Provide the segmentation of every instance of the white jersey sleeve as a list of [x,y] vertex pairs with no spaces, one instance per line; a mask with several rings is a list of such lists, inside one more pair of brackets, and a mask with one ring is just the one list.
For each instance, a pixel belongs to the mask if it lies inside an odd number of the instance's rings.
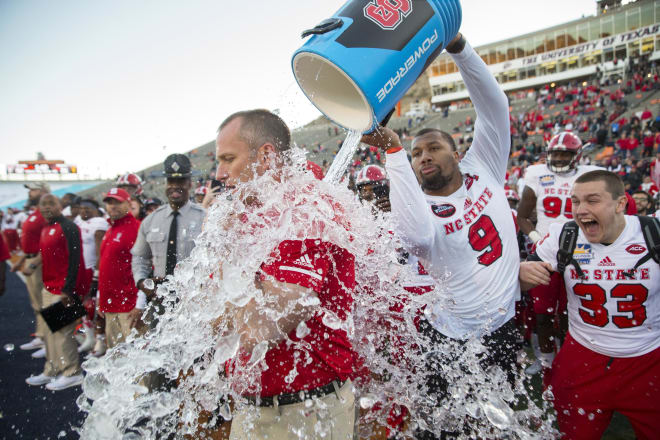
[[504,186],[510,150],[511,141],[508,99],[482,59],[467,42],[465,47],[460,54],[451,54],[459,69],[476,111],[476,117],[473,143],[461,162],[464,172],[473,172],[473,167],[481,170],[486,169],[493,179]]
[[[606,356],[626,358],[640,356],[660,347],[660,266],[651,259],[632,272],[632,278],[626,275],[648,251],[641,230],[638,218],[634,216],[626,216],[626,226],[615,242],[609,245],[588,242],[580,230],[573,257],[578,263],[586,278],[582,280],[573,266],[567,267],[563,275],[567,290],[568,302],[569,332],[576,341],[593,351]],[[562,225],[552,224],[548,235],[537,244],[537,255],[556,269],[556,257]]]
[[400,151],[392,154],[387,154],[386,167],[387,173],[391,182],[390,189],[390,198],[396,233],[401,239],[405,247],[420,258],[428,259],[432,245],[436,240],[437,231],[434,226],[425,196],[420,186],[404,151]]

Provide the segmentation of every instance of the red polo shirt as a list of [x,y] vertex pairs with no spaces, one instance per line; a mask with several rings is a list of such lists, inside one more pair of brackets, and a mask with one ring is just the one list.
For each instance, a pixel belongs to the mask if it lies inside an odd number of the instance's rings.
[[117,221],[110,221],[111,226],[106,232],[100,247],[98,290],[99,294],[99,307],[102,312],[115,313],[127,313],[135,308],[138,290],[133,277],[131,265],[132,259],[131,249],[136,241],[140,222],[129,213]]
[[75,294],[82,297],[88,293],[91,279],[91,271],[85,270],[80,230],[72,221],[60,216],[44,227],[41,232],[39,250],[42,256],[42,270],[44,287],[51,293],[57,295],[62,293]]
[[[319,311],[306,324],[310,332],[301,339],[297,337],[295,329],[274,348],[267,352],[265,358],[268,369],[261,373],[261,396],[270,396],[317,388],[336,380],[346,380],[352,373],[355,355],[345,330],[331,328],[323,324],[324,311],[329,311],[341,320],[345,320],[353,304],[352,291],[355,286],[355,258],[346,250],[331,243],[309,239],[307,240],[286,240],[280,243],[278,247],[261,267],[260,276],[309,288],[317,294],[320,301]],[[298,373],[289,384],[285,378],[295,369]],[[233,367],[239,369],[240,360]],[[251,394],[249,390],[245,390],[245,394]]]
[[35,209],[22,224],[21,243],[21,247],[24,253],[29,254],[37,254],[39,251],[39,245],[42,228],[47,225],[47,221],[43,217],[38,209]]

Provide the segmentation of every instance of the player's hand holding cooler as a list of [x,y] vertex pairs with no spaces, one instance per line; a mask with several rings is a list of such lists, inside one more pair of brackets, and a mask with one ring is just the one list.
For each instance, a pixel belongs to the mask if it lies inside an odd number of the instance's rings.
[[[616,174],[605,171],[592,171],[579,177],[572,188],[573,215],[580,230],[574,248],[568,255],[572,258],[563,272],[568,294],[569,334],[554,362],[550,381],[560,429],[568,439],[600,439],[615,411],[629,417],[638,438],[656,438],[660,429],[660,321],[660,266],[653,258],[646,258],[650,247],[642,231],[640,217],[625,215],[626,199],[622,182]],[[537,246],[537,255],[530,258],[544,261],[560,272],[563,261],[558,254],[560,247],[563,225],[555,224]],[[660,237],[660,223],[650,220],[649,231],[655,230],[656,237]],[[521,277],[529,275],[526,269],[521,269]]]

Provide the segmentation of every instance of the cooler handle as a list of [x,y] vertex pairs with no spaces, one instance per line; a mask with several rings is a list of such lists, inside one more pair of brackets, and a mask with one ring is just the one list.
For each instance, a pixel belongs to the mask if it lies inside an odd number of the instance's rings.
[[303,31],[301,35],[302,38],[305,38],[311,35],[316,35],[323,34],[328,32],[339,28],[343,26],[343,20],[336,18],[331,18],[323,21],[313,28]]

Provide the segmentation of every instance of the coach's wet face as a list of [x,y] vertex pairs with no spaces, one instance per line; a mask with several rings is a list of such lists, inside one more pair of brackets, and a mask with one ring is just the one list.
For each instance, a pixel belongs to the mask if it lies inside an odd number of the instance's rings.
[[257,149],[252,148],[241,136],[241,128],[242,120],[240,117],[233,120],[220,130],[216,139],[216,157],[217,163],[216,180],[224,182],[226,188],[232,188],[243,182],[251,181],[254,177],[263,175],[272,165],[273,159],[276,155],[274,146],[268,143],[261,146]]
[[412,167],[422,187],[427,193],[446,190],[461,181],[460,172],[458,166],[458,153],[454,151],[447,141],[440,133],[435,132],[431,132],[415,138],[412,145]]
[[618,237],[622,230],[622,224],[625,225],[624,215],[626,207],[626,196],[614,198],[608,190],[604,181],[592,181],[594,182],[576,183],[573,188],[571,197],[573,216],[589,242],[594,243],[613,243]]

